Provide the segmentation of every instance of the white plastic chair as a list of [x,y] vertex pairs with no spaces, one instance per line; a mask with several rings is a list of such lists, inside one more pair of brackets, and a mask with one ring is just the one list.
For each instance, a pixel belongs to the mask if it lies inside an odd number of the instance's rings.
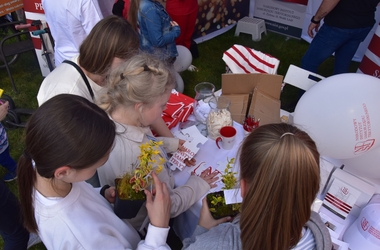
[[298,67],[294,65],[291,64],[288,69],[284,79],[283,82],[286,84],[292,85],[298,88],[306,91],[319,81],[325,78],[325,77]]
[[[325,78],[325,77],[298,67],[294,65],[291,64],[288,69],[283,81],[285,83],[283,84],[288,84],[298,88],[302,90],[306,91],[312,87],[314,85],[321,80]],[[281,110],[280,115],[283,116],[288,116],[288,121],[291,125],[293,122],[293,112],[289,114],[286,110]]]

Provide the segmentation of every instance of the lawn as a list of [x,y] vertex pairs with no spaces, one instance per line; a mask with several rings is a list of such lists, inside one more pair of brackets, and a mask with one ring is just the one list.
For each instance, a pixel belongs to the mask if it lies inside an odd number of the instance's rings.
[[[285,75],[290,63],[299,66],[302,57],[308,47],[308,43],[302,40],[290,39],[279,34],[268,32],[268,34],[263,36],[261,41],[257,42],[252,41],[250,35],[242,34],[238,37],[234,36],[235,27],[229,31],[215,38],[198,45],[200,57],[193,60],[193,64],[200,70],[197,72],[184,71],[181,75],[185,84],[185,88],[184,93],[193,97],[195,94],[194,87],[197,83],[206,81],[214,84],[218,90],[221,86],[221,74],[225,72],[225,65],[222,59],[223,52],[235,44],[243,45],[272,55],[280,60],[280,64],[278,70],[278,75]],[[40,84],[43,79],[39,67],[32,52],[28,52],[21,55],[15,63],[11,65],[11,71],[16,83],[18,89],[18,93],[13,92],[8,75],[5,68],[0,70],[0,75],[1,83],[0,88],[4,89],[4,93],[12,97],[17,107],[34,109],[38,107],[36,97]],[[11,154],[16,160],[20,156],[23,150],[23,129],[19,128],[7,131],[11,147]],[[325,76],[330,76],[332,73],[334,60],[331,56],[320,68],[319,74]],[[15,181],[6,184],[17,196],[17,186]],[[281,98],[281,102],[290,102],[292,97],[284,94]],[[352,61],[350,71],[355,72],[359,64]],[[45,249],[42,243],[30,249]],[[4,168],[0,168],[0,178],[5,173]],[[0,237],[0,250],[4,246]]]

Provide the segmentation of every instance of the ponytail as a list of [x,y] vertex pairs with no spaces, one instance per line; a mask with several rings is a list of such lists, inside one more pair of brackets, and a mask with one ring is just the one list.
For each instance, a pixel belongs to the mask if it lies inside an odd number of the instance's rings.
[[315,144],[308,134],[291,125],[285,124],[268,124],[255,129],[244,141],[239,154],[240,164],[240,178],[245,181],[247,188],[242,204],[240,224],[242,245],[243,249],[262,249],[285,250],[296,246],[301,236],[302,229],[311,216],[311,205],[319,189],[320,176],[319,171],[319,154]]
[[34,215],[33,199],[32,197],[34,184],[36,180],[36,173],[34,167],[32,163],[32,159],[26,155],[25,151],[24,154],[19,158],[17,170],[17,180],[19,195],[21,201],[21,210],[23,215],[25,228],[30,232],[37,233],[38,227]]
[[135,31],[138,31],[138,14],[140,2],[140,0],[131,0],[130,5],[128,16],[128,20],[132,27]]

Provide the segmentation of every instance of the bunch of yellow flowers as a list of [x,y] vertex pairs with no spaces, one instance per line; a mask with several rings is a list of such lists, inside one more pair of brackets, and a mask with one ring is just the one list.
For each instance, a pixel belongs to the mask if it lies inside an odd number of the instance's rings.
[[230,165],[234,164],[235,160],[235,158],[231,158],[229,161],[227,157],[227,164],[223,174],[222,175],[222,182],[224,183],[224,187],[221,189],[226,190],[233,189],[235,186],[237,182],[237,177],[236,179],[237,172],[233,172],[232,170],[232,166]]
[[157,174],[161,172],[166,161],[162,156],[161,158],[159,147],[164,143],[161,141],[154,141],[150,140],[150,141],[139,146],[140,148],[140,154],[138,157],[138,163],[135,167],[133,171],[127,173],[122,177],[117,186],[118,193],[119,197],[122,197],[130,199],[136,198],[141,196],[133,195],[132,189],[136,193],[142,191],[148,187],[151,183],[153,179],[151,174],[153,170]]

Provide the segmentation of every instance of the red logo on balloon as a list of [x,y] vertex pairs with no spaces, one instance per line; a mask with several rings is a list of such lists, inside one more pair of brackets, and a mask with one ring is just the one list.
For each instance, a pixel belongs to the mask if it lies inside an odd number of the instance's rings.
[[366,231],[369,227],[370,226],[368,221],[366,220],[367,219],[363,217],[361,221],[361,228],[364,230],[362,231]]
[[375,139],[368,139],[368,140],[360,142],[358,142],[355,146],[355,148],[354,153],[356,154],[366,152],[370,149],[371,149],[375,142]]

